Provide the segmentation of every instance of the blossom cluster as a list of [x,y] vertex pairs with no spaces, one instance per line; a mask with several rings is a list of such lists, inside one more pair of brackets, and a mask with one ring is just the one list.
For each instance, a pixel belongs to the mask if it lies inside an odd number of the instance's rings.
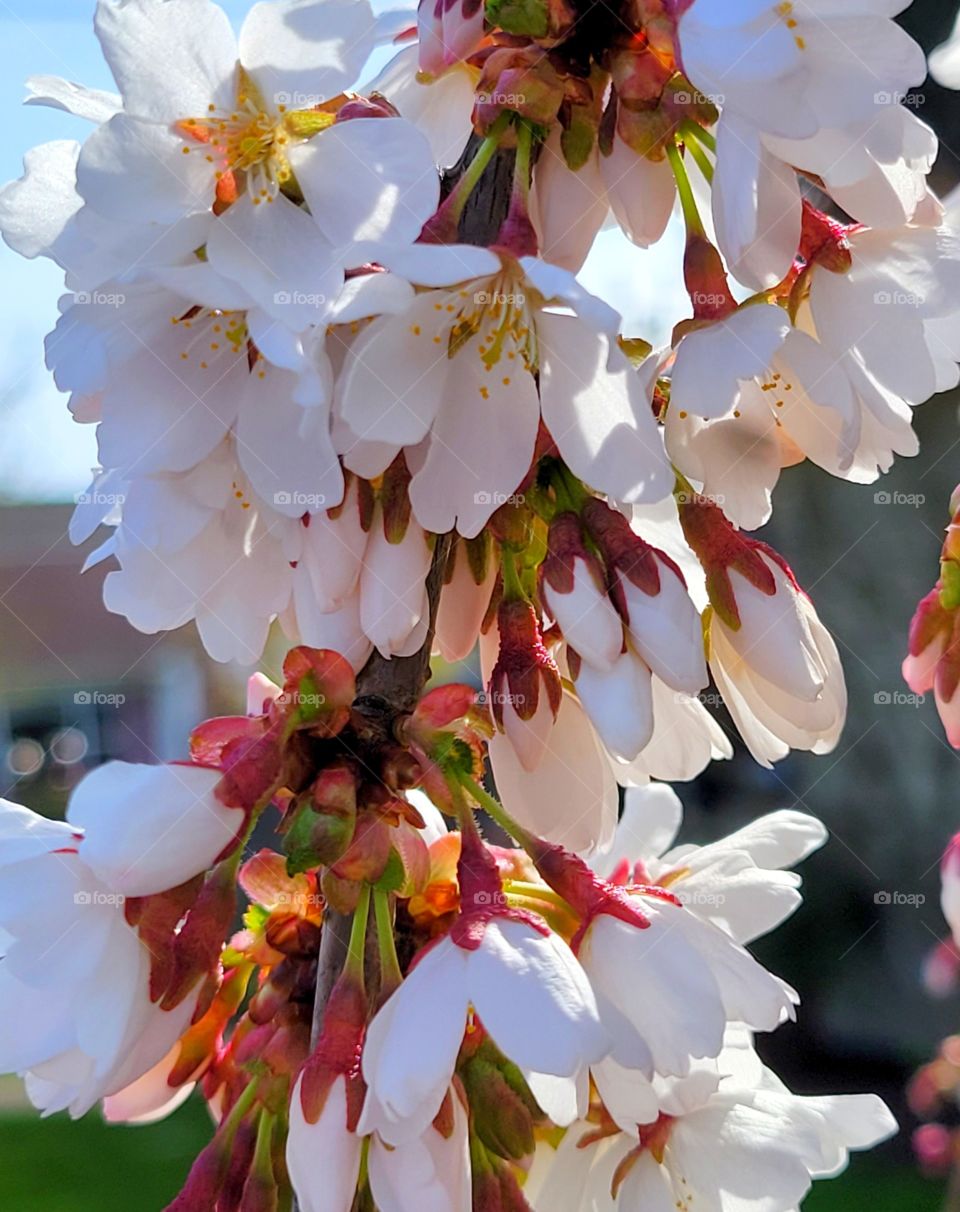
[[[292,644],[279,686],[256,674],[246,715],[201,724],[183,766],[103,766],[79,785],[63,825],[5,804],[0,821],[0,1004],[25,1025],[0,1056],[41,1108],[82,1114],[100,1099],[110,1119],[156,1118],[199,1085],[218,1125],[171,1209],[267,1212],[297,1199],[302,1212],[620,1208],[624,1212],[793,1212],[811,1184],[893,1130],[890,1114],[874,1096],[799,1098],[759,1061],[752,1040],[793,1016],[798,996],[745,950],[799,905],[794,865],[825,840],[819,822],[781,811],[707,847],[674,846],[679,804],[669,787],[734,751],[713,707],[721,700],[753,759],[768,767],[794,749],[831,752],[844,728],[847,695],[837,645],[784,557],[752,533],[769,519],[780,471],[806,459],[839,479],[868,484],[917,447],[911,409],[960,380],[960,238],[926,181],[938,148],[931,130],[896,100],[925,77],[924,54],[893,20],[899,3],[796,4],[754,0],[625,0],[595,8],[578,0],[422,0],[418,12],[374,14],[367,0],[260,0],[236,32],[213,0],[99,0],[94,24],[118,92],[35,76],[27,99],[89,120],[87,140],[40,145],[0,196],[0,232],[15,251],[59,264],[67,285],[46,358],[77,422],[96,425],[100,465],[70,524],[75,543],[110,529],[86,565],[110,560],[104,604],[148,634],[194,623],[211,658],[254,665],[276,621]],[[669,316],[670,345],[656,349],[577,279],[604,226],[646,249],[673,224],[683,228],[688,316]],[[483,688],[423,689],[431,653],[457,663],[479,647]],[[397,704],[382,689],[422,659],[421,682]],[[281,850],[247,851],[263,821],[275,824]],[[914,652],[926,676],[947,651],[940,637]],[[515,845],[483,840],[484,812]],[[54,978],[73,995],[48,1001]]]
[[[424,695],[396,744],[371,750],[350,666],[336,653],[300,647],[287,655],[284,686],[251,678],[249,715],[208,720],[192,736],[190,764],[153,767],[109,762],[79,783],[62,824],[5,801],[0,804],[0,925],[6,937],[0,1000],[20,1025],[3,1046],[2,1065],[22,1072],[35,1105],[80,1115],[100,1099],[110,1121],[144,1123],[169,1113],[199,1084],[218,1125],[170,1212],[277,1208],[294,1187],[302,1212],[349,1211],[356,1198],[394,1209],[544,1208],[697,1206],[720,1210],[763,1196],[763,1207],[789,1212],[818,1178],[842,1169],[849,1150],[871,1146],[896,1127],[884,1104],[873,1095],[808,1098],[792,1094],[757,1058],[752,1037],[793,1017],[798,995],[745,948],[798,909],[800,879],[789,869],[826,841],[824,826],[804,813],[779,810],[708,846],[675,845],[681,802],[663,783],[633,790],[606,854],[592,864],[522,828],[477,781],[490,713],[468,686],[445,686]],[[353,915],[347,956],[326,1003],[318,1038],[310,1039],[318,944],[336,912]],[[283,852],[243,850],[261,813],[280,809]],[[515,850],[483,842],[474,813],[482,808],[513,836]],[[246,901],[242,927],[230,934],[239,887]]]

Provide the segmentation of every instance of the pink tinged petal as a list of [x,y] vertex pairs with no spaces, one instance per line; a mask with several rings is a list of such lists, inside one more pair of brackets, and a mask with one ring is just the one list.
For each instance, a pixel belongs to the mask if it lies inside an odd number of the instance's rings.
[[616,826],[618,799],[617,788],[610,765],[582,708],[576,700],[565,694],[544,756],[533,773],[525,771],[508,738],[496,731],[490,742],[490,760],[500,796],[510,813],[523,825],[551,841],[558,842],[579,853],[603,849],[611,840]]
[[363,1075],[387,1115],[398,1122],[423,1111],[436,1115],[446,1094],[464,1032],[469,995],[467,969],[468,954],[445,938],[423,956],[373,1019],[366,1034],[362,1059]]
[[424,72],[437,75],[453,64],[469,55],[483,36],[484,28],[483,5],[475,9],[471,4],[469,14],[464,0],[449,4],[438,3],[434,0],[424,0],[418,8],[419,64]]
[[460,543],[456,549],[452,579],[443,587],[436,619],[436,646],[444,660],[453,663],[465,659],[475,647],[496,580],[497,570],[493,560],[489,561],[485,579],[478,585],[475,580],[468,561],[464,544]]
[[736,409],[725,417],[705,421],[694,415],[683,415],[671,407],[668,411],[665,429],[667,449],[679,469],[689,477],[702,483],[704,492],[723,504],[725,515],[744,529],[755,529],[768,520],[772,509],[771,494],[778,480],[783,460],[781,433],[766,396],[755,381],[742,384]]
[[213,794],[221,776],[218,771],[182,765],[145,765],[112,761],[85,775],[72,794],[68,810],[70,823],[84,829],[83,859],[106,885],[129,896],[148,895],[173,888],[210,867],[218,855],[234,841],[242,823],[242,813],[224,807]]
[[[170,127],[121,113],[93,132],[81,148],[77,170],[77,190],[91,208],[108,218],[129,222],[130,216],[136,214],[141,221],[173,224],[192,212],[206,210],[213,201],[215,187],[214,166],[207,161],[200,145],[189,144]],[[185,147],[189,148],[189,154],[182,154]]]
[[350,119],[336,124],[292,150],[290,159],[315,223],[345,264],[356,264],[368,258],[357,247],[364,241],[407,244],[413,242],[439,202],[439,179],[426,136],[402,118]]
[[0,799],[0,867],[61,850],[76,850],[82,837],[82,828],[64,822],[50,820],[21,805],[4,799]]
[[609,671],[619,659],[623,645],[623,625],[603,587],[598,585],[595,573],[581,560],[575,560],[573,567],[573,585],[569,592],[557,591],[545,581],[542,592],[545,604],[569,644],[598,671]]
[[582,1066],[597,1061],[609,1050],[610,1042],[600,1020],[593,992],[584,972],[566,943],[553,933],[544,936],[526,923],[494,918],[486,928],[480,948],[470,953],[467,973],[469,998],[499,1048],[519,1066],[559,1076],[573,1076]]
[[803,604],[805,600],[776,562],[764,559],[776,582],[776,592],[771,595],[763,594],[734,569],[730,574],[742,626],[734,632],[715,616],[712,626],[720,630],[743,662],[764,678],[793,696],[808,701],[814,701],[822,691],[826,678],[826,666],[815,640]]
[[831,353],[806,333],[794,330],[788,337],[774,361],[774,370],[782,376],[768,394],[789,437],[810,460],[834,475],[842,475],[851,467],[861,436],[860,411],[847,378]]
[[336,507],[342,501],[344,486],[342,470],[330,438],[328,408],[321,406],[304,409],[292,400],[297,380],[291,372],[271,369],[264,370],[264,378],[256,368],[242,385],[236,434],[238,459],[256,494],[280,514],[294,518]]
[[754,290],[768,289],[782,281],[792,264],[800,242],[802,213],[800,189],[794,169],[769,152],[762,143],[758,132],[751,122],[726,115],[717,130],[717,170],[713,192],[713,214],[719,246],[734,276]]
[[960,851],[957,846],[956,839],[953,839],[947,848],[941,864],[941,895],[940,899],[941,909],[954,937],[960,937]]
[[262,199],[258,204],[244,194],[213,224],[207,243],[208,261],[219,273],[239,283],[274,320],[296,331],[325,320],[343,281],[341,269],[336,263],[332,245],[302,209],[278,192],[271,202]]
[[539,403],[534,379],[518,360],[508,361],[505,357],[488,371],[475,345],[484,336],[484,328],[448,362],[449,391],[434,423],[426,459],[410,483],[410,500],[415,515],[423,528],[441,534],[455,527],[463,537],[471,538],[479,534],[493,512],[509,500],[530,468],[539,424]]
[[659,241],[666,230],[676,199],[676,182],[668,160],[655,161],[639,155],[620,138],[614,138],[611,155],[599,157],[600,172],[608,193],[610,206],[626,236],[640,248],[647,248]]
[[679,576],[663,561],[658,561],[660,588],[656,595],[648,595],[621,575],[620,582],[627,605],[629,631],[637,650],[655,674],[671,688],[693,696],[708,683],[700,616]]
[[54,256],[56,243],[63,233],[65,226],[82,204],[74,186],[79,144],[63,140],[39,145],[24,153],[24,177],[6,185],[0,192],[0,231],[9,247],[24,257]]
[[724,321],[689,333],[680,342],[671,378],[671,399],[670,410],[715,419],[733,411],[739,400],[741,382],[764,374],[792,327],[787,313],[779,307],[760,305],[743,308]]
[[239,58],[245,69],[251,73],[268,102],[291,109],[309,109],[351,87],[375,44],[376,20],[367,0],[276,0],[270,3],[255,3],[244,19],[239,38]]
[[[298,568],[293,577],[293,617],[289,621],[295,624],[289,638],[316,648],[329,648],[341,654],[357,672],[363,667],[373,649],[373,643],[365,634],[360,621],[360,595],[357,591],[332,612],[324,612],[318,607],[312,581],[306,569]],[[287,629],[287,618],[283,626]]]
[[184,117],[202,117],[210,104],[229,109],[233,102],[232,94],[237,56],[236,41],[226,12],[210,0],[129,0],[119,3],[114,0],[99,0],[94,27],[105,57],[122,95],[126,111],[137,116],[170,123]]
[[541,256],[547,261],[573,273],[580,270],[610,209],[597,153],[591,154],[586,163],[574,172],[566,165],[561,148],[559,128],[555,128],[550,135],[536,164],[530,200],[531,213],[539,238]]
[[337,1077],[332,1086],[322,1112],[316,1123],[310,1124],[305,1120],[300,1100],[302,1078],[298,1078],[291,1097],[289,1127],[286,1148],[286,1163],[301,1212],[349,1212],[353,1203],[361,1162],[362,1138],[347,1130],[347,1107],[344,1077]]
[[577,696],[608,751],[620,761],[631,762],[651,740],[654,727],[651,678],[650,668],[636,653],[629,649],[618,657],[611,669],[600,670],[584,661],[575,682]]
[[733,749],[723,730],[698,699],[678,694],[654,676],[653,683],[654,734],[650,742],[631,766],[617,770],[618,781],[627,786],[645,783],[650,777],[668,782],[686,781],[697,776],[711,760],[729,759],[733,754]]
[[524,718],[517,712],[517,706],[509,696],[502,705],[503,723],[503,732],[524,771],[533,773],[538,768],[551,742],[555,721],[555,716],[547,695],[541,688],[536,710],[529,718]]
[[646,392],[627,359],[601,335],[576,318],[540,312],[537,322],[541,357],[540,393],[544,420],[569,468],[593,487],[627,503],[659,501],[670,493],[672,477]]
[[325,612],[338,609],[356,589],[367,544],[367,533],[362,524],[359,502],[359,490],[355,481],[351,481],[342,507],[335,517],[331,517],[326,508],[311,512],[308,525],[303,528],[300,564],[308,572],[318,610]]
[[431,552],[421,528],[414,523],[409,525],[400,543],[390,543],[384,535],[382,523],[378,518],[371,533],[360,578],[360,620],[363,631],[384,656],[398,655],[412,633],[428,614],[425,581],[430,564]]
[[418,297],[403,315],[378,318],[353,341],[337,384],[338,407],[343,420],[358,438],[374,438],[381,443],[412,446],[427,435],[441,406],[451,364],[446,354],[451,315],[444,309],[448,299],[446,292],[427,292]]
[[168,1117],[188,1099],[196,1085],[191,1082],[174,1089],[167,1084],[166,1078],[169,1067],[163,1060],[159,1065],[122,1091],[103,1099],[103,1112],[106,1122],[145,1125],[159,1122]]
[[935,687],[935,700],[938,713],[949,743],[955,748],[960,748],[960,692],[955,691],[950,699],[945,699],[938,683]]
[[34,75],[26,80],[27,94],[23,104],[51,107],[100,125],[107,121],[122,108],[121,99],[117,94],[90,88],[56,76],[46,75]]
[[371,1192],[379,1212],[471,1212],[471,1177],[467,1117],[458,1095],[451,1091],[453,1110],[453,1129],[450,1137],[444,1137],[431,1123],[421,1136],[390,1149],[375,1137],[371,1141],[369,1164]]

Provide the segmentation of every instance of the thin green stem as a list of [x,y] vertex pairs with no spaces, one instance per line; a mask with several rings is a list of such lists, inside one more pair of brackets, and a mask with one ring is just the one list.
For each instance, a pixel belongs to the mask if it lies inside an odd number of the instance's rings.
[[272,1175],[273,1169],[271,1145],[275,1116],[264,1108],[259,1117],[253,1163],[254,1170],[265,1175]]
[[461,773],[458,778],[462,786],[471,796],[505,832],[522,845],[529,836],[518,823],[514,821],[495,797],[488,792],[475,780],[465,773]]
[[394,940],[394,925],[391,911],[389,892],[375,888],[373,897],[377,934],[378,950],[380,962],[382,992],[387,996],[403,982]]
[[512,895],[516,894],[519,898],[540,900],[565,910],[569,911],[569,905],[560,895],[546,885],[535,884],[527,881],[508,880],[504,880],[504,890],[507,895]]
[[445,204],[454,220],[458,221],[471,194],[479,182],[500,144],[501,138],[510,121],[511,114],[505,110],[495,121],[466,169],[449,196]]
[[694,160],[703,176],[708,183],[712,184],[714,175],[714,167],[708,158],[703,147],[699,141],[698,134],[702,129],[695,123],[686,120],[681,127],[681,133],[686,149]]
[[241,1121],[253,1105],[256,1100],[259,1083],[259,1078],[252,1078],[241,1093],[221,1124],[219,1132],[227,1142],[232,1141]]
[[667,143],[667,153],[676,181],[688,236],[696,236],[705,238],[706,235],[683,159],[679,149],[674,141]]
[[509,601],[524,600],[526,596],[520,577],[515,553],[507,547],[503,547],[502,552],[503,586],[503,593],[504,599]]
[[364,984],[364,970],[365,944],[371,896],[371,888],[369,884],[362,884],[358,905],[353,916],[347,956],[344,965],[343,972],[358,980],[362,988]]
[[516,125],[517,144],[514,171],[513,191],[525,204],[528,198],[531,179],[531,169],[533,138],[533,133],[530,124],[521,118]]
[[684,133],[689,127],[689,132],[708,150],[715,153],[717,145],[716,137],[710,132],[699,124],[688,120],[684,125]]

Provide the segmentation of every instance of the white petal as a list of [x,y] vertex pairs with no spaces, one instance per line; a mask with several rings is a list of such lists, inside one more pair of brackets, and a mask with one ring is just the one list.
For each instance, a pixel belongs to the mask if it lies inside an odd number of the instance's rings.
[[245,69],[253,75],[266,100],[291,109],[310,109],[351,87],[375,44],[376,22],[370,5],[364,0],[273,0],[269,3],[257,3],[248,11],[241,28],[239,43],[240,59]]
[[673,481],[646,393],[626,357],[578,319],[541,312],[538,321],[541,352],[540,388],[543,418],[570,469],[595,488],[625,502],[656,501],[668,495]]
[[342,264],[358,264],[367,257],[360,248],[361,242],[409,243],[414,241],[439,202],[439,179],[427,139],[410,123],[400,118],[354,119],[337,123],[291,151],[291,161],[312,215],[324,237],[337,248]]
[[609,1050],[610,1042],[601,1024],[591,986],[568,945],[551,932],[546,937],[525,923],[496,918],[487,925],[480,948],[470,953],[467,972],[469,997],[498,1047],[519,1066],[558,1076],[573,1076],[584,1065],[598,1060]]

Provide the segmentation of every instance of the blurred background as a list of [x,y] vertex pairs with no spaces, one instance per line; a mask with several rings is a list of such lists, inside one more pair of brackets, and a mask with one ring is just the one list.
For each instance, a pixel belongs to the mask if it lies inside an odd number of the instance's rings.
[[[904,1129],[898,1139],[853,1163],[843,1178],[818,1185],[803,1207],[809,1212],[934,1212],[944,1206],[944,1183],[918,1174],[910,1149],[911,1118],[902,1093],[911,1073],[960,1022],[960,995],[935,1001],[922,987],[921,965],[946,930],[938,906],[938,860],[946,840],[960,828],[960,758],[945,743],[932,701],[916,704],[899,673],[912,608],[934,579],[949,495],[960,477],[960,399],[942,395],[916,414],[922,453],[898,463],[880,486],[848,486],[808,466],[785,472],[777,491],[775,516],[763,536],[786,555],[836,638],[845,663],[851,703],[847,729],[835,754],[820,758],[796,753],[769,772],[756,767],[738,743],[734,761],[715,764],[698,782],[677,788],[687,809],[682,841],[707,841],[779,806],[810,811],[829,825],[831,843],[805,865],[806,903],[798,916],[757,947],[762,960],[802,990],[801,1020],[762,1044],[767,1059],[797,1092],[876,1090],[892,1104]],[[183,756],[190,727],[209,715],[237,710],[248,671],[216,665],[204,656],[191,628],[161,637],[141,635],[101,607],[102,568],[79,576],[85,552],[72,548],[65,530],[76,496],[86,488],[96,455],[93,431],[72,422],[42,363],[42,337],[54,322],[60,273],[46,262],[25,263],[0,244],[0,732],[0,794],[57,817],[81,773],[105,759],[162,760]],[[156,1212],[174,1196],[210,1127],[203,1105],[194,1099],[162,1125],[146,1128],[107,1128],[94,1112],[76,1125],[59,1116],[43,1124],[27,1108],[16,1079],[0,1079],[0,1208],[5,1212]],[[91,28],[92,0],[0,0],[0,182],[20,175],[23,151],[43,139],[85,137],[82,123],[60,112],[20,107],[25,75],[47,73],[110,88]],[[661,341],[686,307],[678,271],[682,238],[675,233],[645,255],[603,236],[582,277],[625,313],[628,332]],[[929,81],[907,100],[944,141],[933,184],[943,194],[960,181],[960,98]],[[929,50],[950,35],[956,0],[917,0],[901,21]],[[283,648],[279,640],[263,670],[276,674]],[[230,16],[243,16],[247,0],[225,0]]]

